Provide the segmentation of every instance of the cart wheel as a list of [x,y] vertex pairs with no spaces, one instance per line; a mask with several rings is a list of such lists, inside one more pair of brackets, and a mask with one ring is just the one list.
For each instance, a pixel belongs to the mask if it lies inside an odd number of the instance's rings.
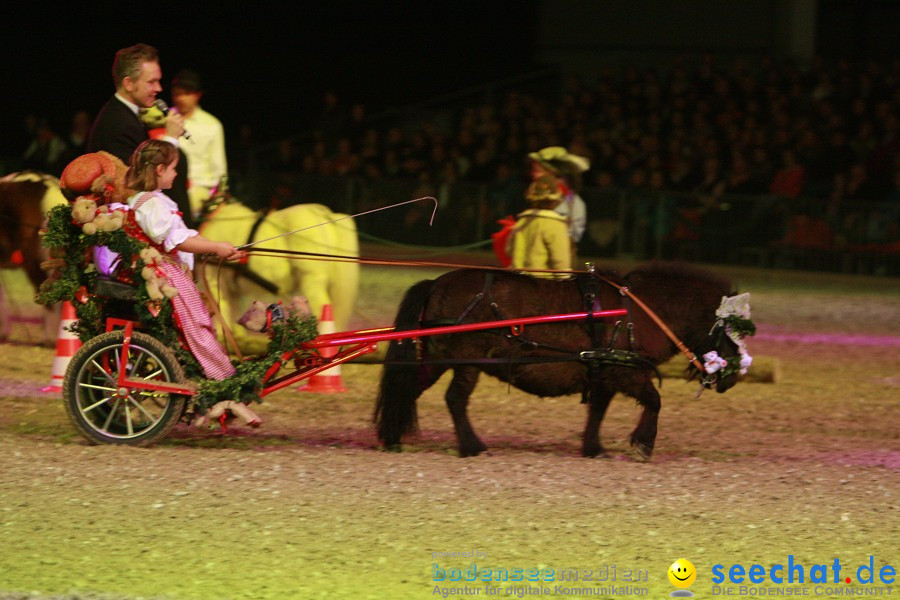
[[119,395],[116,383],[120,370],[124,368],[129,379],[165,382],[180,382],[184,380],[183,370],[173,354],[163,343],[148,335],[136,332],[132,334],[126,365],[121,365],[121,359],[125,336],[124,331],[118,330],[99,335],[85,343],[72,357],[63,381],[63,395],[66,411],[78,431],[92,443],[121,444],[137,446],[151,445],[161,439],[177,424],[185,408],[186,396],[156,392],[152,390],[122,390],[124,394]]

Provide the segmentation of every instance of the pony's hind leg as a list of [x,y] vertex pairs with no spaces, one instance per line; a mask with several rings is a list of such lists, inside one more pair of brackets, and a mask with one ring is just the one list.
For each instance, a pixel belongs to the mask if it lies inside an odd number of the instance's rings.
[[4,342],[9,339],[11,332],[11,323],[9,310],[7,309],[6,294],[3,285],[0,283],[0,342]]
[[463,366],[454,369],[454,375],[444,397],[453,421],[458,443],[460,458],[475,456],[488,449],[476,434],[467,416],[467,409],[469,398],[477,383],[480,371],[474,367]]
[[600,426],[610,403],[615,393],[615,390],[595,389],[591,394],[588,405],[588,415],[582,439],[582,446],[581,453],[583,457],[593,458],[601,455],[605,455],[605,451],[600,441]]
[[43,336],[42,345],[46,347],[54,347],[56,343],[59,332],[59,327],[61,319],[61,312],[62,310],[60,302],[44,308],[42,312],[43,318]]
[[660,395],[649,378],[636,398],[643,409],[637,425],[630,437],[631,444],[642,458],[649,460],[652,454],[657,433],[658,416],[661,409]]

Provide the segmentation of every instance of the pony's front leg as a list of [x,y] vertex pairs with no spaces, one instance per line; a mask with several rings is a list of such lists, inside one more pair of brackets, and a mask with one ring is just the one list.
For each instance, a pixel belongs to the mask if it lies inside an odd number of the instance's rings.
[[661,400],[658,392],[649,377],[637,397],[637,401],[643,408],[638,424],[630,436],[631,444],[642,458],[649,460],[652,454],[657,433],[658,416],[661,409]]
[[11,334],[11,326],[10,315],[7,307],[6,296],[3,286],[0,284],[0,341],[4,342],[8,340]]
[[605,451],[600,441],[600,426],[610,403],[615,393],[615,390],[608,390],[595,386],[590,395],[588,406],[588,414],[582,440],[583,441],[581,453],[583,457],[593,458],[601,455],[605,455]]
[[475,456],[488,449],[475,433],[468,418],[467,409],[469,398],[477,383],[480,371],[476,367],[463,367],[454,368],[454,375],[445,395],[445,400],[453,421],[458,443],[460,457]]
[[43,336],[42,345],[46,347],[54,347],[56,343],[59,332],[59,327],[61,319],[61,314],[62,308],[60,302],[51,306],[47,306],[43,308]]

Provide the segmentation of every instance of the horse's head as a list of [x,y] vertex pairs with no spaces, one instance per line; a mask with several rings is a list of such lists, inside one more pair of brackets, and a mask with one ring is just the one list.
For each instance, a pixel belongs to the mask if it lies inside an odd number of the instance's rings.
[[222,177],[217,185],[211,190],[210,197],[203,201],[200,212],[203,217],[207,216],[218,208],[223,205],[238,202],[231,193],[227,177]]
[[697,354],[703,364],[703,373],[691,365],[692,377],[699,376],[704,388],[715,388],[717,392],[723,393],[735,385],[739,375],[746,373],[752,361],[744,341],[744,336],[752,336],[755,332],[755,326],[750,318],[749,294],[745,293],[722,298],[721,306],[716,311],[716,320],[706,339],[706,343],[700,345]]

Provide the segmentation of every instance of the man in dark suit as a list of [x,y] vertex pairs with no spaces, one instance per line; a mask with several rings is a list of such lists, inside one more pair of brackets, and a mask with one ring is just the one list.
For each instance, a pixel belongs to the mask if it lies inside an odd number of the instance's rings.
[[[128,165],[133,152],[139,144],[149,138],[148,130],[139,117],[140,108],[151,108],[162,90],[161,83],[162,74],[157,49],[146,44],[138,44],[116,52],[112,68],[112,75],[116,91],[99,112],[90,131],[86,148],[87,152],[105,151],[116,156]],[[169,195],[176,201],[188,226],[192,228],[190,206],[187,194],[187,160],[183,152],[179,152],[178,174]],[[183,117],[175,111],[170,111],[166,117],[165,135],[163,139],[178,147],[178,139],[184,132]]]

